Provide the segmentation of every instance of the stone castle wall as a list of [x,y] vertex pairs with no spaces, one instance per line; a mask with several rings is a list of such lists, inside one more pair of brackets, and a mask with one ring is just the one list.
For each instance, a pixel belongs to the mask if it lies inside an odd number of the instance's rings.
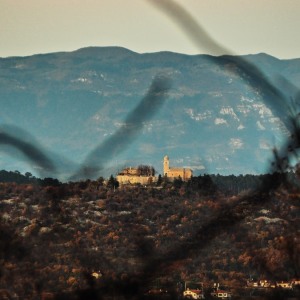
[[153,176],[143,176],[125,175],[117,175],[116,177],[117,181],[121,184],[139,184],[146,185],[157,181],[157,177]]

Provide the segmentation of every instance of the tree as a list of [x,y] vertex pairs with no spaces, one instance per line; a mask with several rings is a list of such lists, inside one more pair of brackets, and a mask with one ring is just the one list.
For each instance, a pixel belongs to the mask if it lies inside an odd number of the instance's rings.
[[143,176],[154,176],[156,172],[154,168],[152,166],[146,165],[139,165],[137,169],[138,169],[138,175]]
[[60,186],[61,184],[61,183],[58,179],[49,177],[47,177],[45,178],[40,180],[42,186]]
[[157,186],[161,186],[161,185],[163,181],[161,174],[159,174],[157,182]]
[[25,175],[25,177],[30,178],[32,177],[32,174],[30,172],[26,172]]
[[101,175],[97,180],[97,182],[99,186],[103,186],[104,183],[104,179]]
[[107,187],[113,189],[115,189],[119,187],[119,182],[115,179],[113,175],[111,175],[107,183]]
[[183,181],[181,177],[179,175],[179,177],[174,179],[173,184],[174,188],[178,189],[181,188],[182,184],[183,186]]

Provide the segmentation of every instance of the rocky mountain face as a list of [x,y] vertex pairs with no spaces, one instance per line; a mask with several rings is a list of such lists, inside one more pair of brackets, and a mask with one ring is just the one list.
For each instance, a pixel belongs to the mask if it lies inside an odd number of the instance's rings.
[[[81,49],[70,53],[55,53],[25,57],[12,57],[0,59],[0,119],[1,131],[22,139],[26,143],[37,145],[56,165],[56,172],[44,174],[62,179],[66,178],[76,171],[95,148],[111,139],[115,133],[127,126],[126,118],[145,96],[155,76],[162,74],[170,80],[171,86],[167,93],[167,98],[157,110],[152,118],[144,121],[135,138],[126,143],[126,136],[120,144],[112,144],[108,151],[114,152],[116,147],[122,148],[107,160],[97,175],[107,176],[114,174],[125,166],[151,165],[161,174],[163,155],[170,156],[170,166],[191,167],[195,174],[203,173],[218,174],[248,174],[269,172],[272,157],[272,148],[279,147],[289,136],[284,117],[288,116],[286,101],[297,100],[297,87],[300,77],[300,59],[280,60],[265,54],[251,55],[240,57],[197,55],[192,56],[168,52],[138,54],[123,48],[115,47],[93,48]],[[0,157],[0,169],[27,171],[39,174],[39,168],[34,160],[28,160],[6,141],[2,139]],[[265,77],[251,78],[246,68],[241,68],[238,59],[245,61],[259,70]],[[284,97],[282,106],[272,103],[274,92],[270,86],[280,91]],[[297,104],[293,103],[293,108],[297,108]],[[265,85],[269,91],[264,91]]]

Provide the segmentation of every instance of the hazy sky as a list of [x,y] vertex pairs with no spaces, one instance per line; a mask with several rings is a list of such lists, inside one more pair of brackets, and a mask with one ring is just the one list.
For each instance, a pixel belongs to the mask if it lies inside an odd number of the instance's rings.
[[[155,6],[151,5],[150,0],[0,0],[0,57],[15,56],[25,56],[33,54],[61,51],[70,51],[89,46],[121,46],[140,53],[167,50],[186,54],[209,53],[209,50],[194,43],[176,22]],[[176,0],[197,20],[211,37],[236,54],[244,54],[264,52],[280,58],[300,58],[300,40],[299,36],[300,20],[300,0]]]

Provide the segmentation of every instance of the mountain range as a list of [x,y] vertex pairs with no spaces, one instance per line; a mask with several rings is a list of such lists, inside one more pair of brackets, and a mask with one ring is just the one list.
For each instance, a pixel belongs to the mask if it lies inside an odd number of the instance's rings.
[[[112,140],[116,132],[125,133],[119,145],[116,141],[105,150],[112,153],[104,162],[99,156],[99,167],[95,176],[105,176],[114,175],[124,167],[143,165],[151,165],[162,175],[163,156],[169,155],[171,167],[190,167],[195,174],[257,174],[269,172],[273,158],[272,148],[281,146],[291,133],[287,121],[291,113],[286,108],[297,109],[298,84],[300,79],[300,59],[281,60],[263,53],[254,55],[232,56],[187,55],[169,52],[146,53],[140,54],[121,47],[90,47],[71,52],[50,53],[23,57],[0,58],[0,134],[5,133],[27,145],[35,145],[55,166],[55,171],[43,170],[35,161],[0,137],[0,169],[28,171],[36,175],[49,176],[66,180],[80,169],[97,148]],[[163,75],[170,83],[164,99],[151,116],[140,123],[133,136],[126,136],[127,120],[134,110],[149,93],[153,79]],[[282,96],[282,104],[272,100],[278,90]],[[147,112],[137,110],[142,121]],[[97,165],[97,156],[92,163]],[[252,76],[259,72],[257,79]]]

